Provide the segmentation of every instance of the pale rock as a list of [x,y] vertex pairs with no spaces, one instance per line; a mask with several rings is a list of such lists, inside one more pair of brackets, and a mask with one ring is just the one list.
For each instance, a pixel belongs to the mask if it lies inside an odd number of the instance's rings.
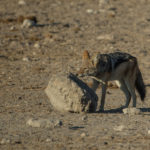
[[52,141],[49,137],[48,139],[47,137],[46,142],[51,142]]
[[99,7],[101,8],[106,6],[109,2],[109,0],[99,0]]
[[125,129],[125,126],[123,125],[118,126],[114,127],[114,130],[117,131],[121,131]]
[[87,9],[86,12],[90,14],[92,14],[94,11],[91,9]]
[[81,139],[82,138],[86,137],[88,135],[84,132],[82,133],[81,133],[80,137],[81,135]]
[[10,142],[10,140],[8,139],[3,138],[0,142],[0,144],[9,144]]
[[21,5],[26,5],[26,2],[23,0],[19,0],[18,4]]
[[22,60],[28,62],[29,60],[29,58],[25,57],[23,58],[22,59]]
[[36,25],[35,21],[29,19],[25,19],[23,22],[23,23],[21,27],[24,28],[29,28]]
[[36,49],[40,48],[40,44],[39,43],[35,43],[34,46],[34,48],[38,48]]
[[124,114],[135,115],[141,114],[141,110],[136,108],[126,108],[122,110]]
[[106,40],[110,41],[114,40],[114,39],[113,35],[107,34],[103,35],[101,35],[97,37],[97,40]]
[[39,118],[41,119],[29,118],[31,119],[27,120],[26,124],[32,127],[34,127],[41,128],[39,127],[44,128],[51,128],[58,127],[62,125],[62,122],[59,120],[45,119],[43,119]]
[[84,121],[88,119],[88,117],[87,116],[83,116],[82,119]]
[[63,125],[62,121],[60,120],[56,120],[54,124],[54,127],[58,127]]
[[94,91],[91,89],[82,81],[74,75],[72,74],[67,74],[62,73],[58,74],[51,76],[49,83],[45,91],[48,97],[51,104],[56,110],[64,112],[75,112],[79,113],[84,112],[94,112],[96,111],[97,101],[98,98]]
[[15,26],[11,26],[10,29],[12,31],[14,31],[16,29]]

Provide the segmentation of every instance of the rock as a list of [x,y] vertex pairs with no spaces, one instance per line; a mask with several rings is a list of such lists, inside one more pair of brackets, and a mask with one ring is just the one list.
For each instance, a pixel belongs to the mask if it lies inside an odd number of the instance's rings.
[[117,16],[116,15],[115,11],[111,10],[109,11],[108,12],[108,16],[113,17]]
[[148,134],[150,134],[150,130],[148,130]]
[[114,39],[113,35],[105,34],[106,35],[101,35],[97,37],[97,40],[106,40],[110,41],[114,40]]
[[23,0],[19,0],[18,4],[21,5],[26,5],[26,2]]
[[10,31],[14,31],[16,29],[15,26],[11,26],[10,29]]
[[104,8],[106,5],[107,7],[107,5],[109,2],[109,0],[99,0],[99,6],[100,8]]
[[60,120],[56,120],[54,124],[54,127],[58,127],[63,125],[62,121]]
[[23,58],[22,59],[22,60],[28,62],[29,60],[29,58],[25,57]]
[[36,22],[32,20],[28,19],[25,19],[23,22],[22,26],[20,27],[24,28],[28,28],[32,27],[36,25]]
[[87,116],[83,116],[82,119],[83,121],[87,120],[88,117]]
[[8,139],[3,138],[0,142],[0,144],[9,144],[10,142],[10,140]]
[[25,123],[28,125],[32,127],[36,127],[40,128],[38,127],[47,128],[52,128],[62,126],[62,121],[58,120],[46,119],[37,119],[31,118]]
[[136,108],[126,108],[122,110],[124,114],[135,115],[141,114],[141,110]]
[[84,132],[82,133],[81,133],[80,137],[81,135],[81,139],[82,138],[86,137],[88,135]]
[[87,9],[86,12],[90,14],[92,14],[94,11],[91,9]]
[[49,137],[48,139],[47,137],[46,142],[51,142],[52,141]]
[[85,112],[94,112],[96,111],[97,101],[98,98],[94,91],[91,89],[82,81],[74,75],[70,73],[71,74],[59,74],[52,76],[47,87],[45,91],[48,97],[50,102],[55,109],[59,111],[68,112],[78,112],[76,113]]
[[36,49],[40,48],[40,44],[39,43],[35,43],[34,46],[34,48],[38,48]]
[[117,131],[121,131],[126,127],[123,125],[118,126],[114,127],[114,130]]

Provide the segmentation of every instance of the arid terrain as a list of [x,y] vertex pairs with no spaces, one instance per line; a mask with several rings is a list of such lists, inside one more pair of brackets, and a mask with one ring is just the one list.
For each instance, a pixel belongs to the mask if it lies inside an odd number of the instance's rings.
[[[150,0],[130,0],[126,1],[120,0],[23,0],[0,0],[0,150],[94,150],[150,150]],[[107,92],[105,109],[105,113],[84,113],[80,114],[74,113],[64,113],[56,111],[51,105],[44,91],[48,84],[51,75],[66,71],[75,72],[79,69],[81,62],[82,52],[87,49],[91,54],[96,52],[107,53],[118,51],[127,52],[137,57],[140,69],[142,73],[147,90],[147,94],[144,103],[141,102],[137,93],[137,108],[141,108],[141,114],[137,115],[130,115],[115,111],[115,109],[125,104],[125,97],[121,91],[117,88],[108,88]],[[41,119],[50,119],[59,123],[56,125],[47,127],[43,126],[37,127],[29,126],[27,122],[29,118]],[[23,22],[18,18],[22,16],[26,17],[34,15],[37,19],[37,24],[31,27],[22,26]],[[96,92],[100,97],[101,93],[100,89]]]

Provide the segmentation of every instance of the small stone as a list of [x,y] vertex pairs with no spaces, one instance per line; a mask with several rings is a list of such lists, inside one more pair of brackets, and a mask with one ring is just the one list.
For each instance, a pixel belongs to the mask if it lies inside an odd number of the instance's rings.
[[14,31],[15,30],[15,26],[13,26],[9,28],[11,29],[9,30]]
[[46,142],[51,142],[52,141],[49,137],[48,139],[47,137]]
[[83,121],[87,120],[88,117],[87,116],[83,116],[82,119]]
[[28,19],[25,19],[23,22],[22,26],[20,27],[24,28],[28,28],[32,27],[36,25],[36,22],[32,20]]
[[114,127],[114,130],[117,131],[121,131],[126,128],[125,127],[124,125],[122,125]]
[[23,0],[19,0],[18,4],[21,5],[26,5],[26,2]]
[[115,18],[116,14],[114,11],[110,11],[109,10],[108,15],[113,18],[114,16]]
[[101,8],[102,7],[106,7],[104,6],[108,4],[109,0],[99,0],[99,7]]
[[0,144],[6,144],[10,143],[10,140],[8,139],[3,138],[0,142]]
[[105,34],[106,35],[101,35],[97,37],[97,40],[106,40],[110,41],[114,40],[114,39],[113,35]]
[[42,118],[37,119],[33,118],[31,118],[25,123],[28,125],[32,127],[34,127],[38,128],[36,127],[41,128],[39,127],[44,128],[51,128],[58,127],[62,125],[62,122],[59,120],[45,119],[40,119]]
[[150,128],[148,131],[148,134],[150,134]]
[[57,127],[64,125],[63,124],[61,120],[56,120],[54,126]]
[[38,48],[36,49],[40,48],[40,44],[39,43],[35,43],[34,46],[34,48]]
[[33,119],[29,119],[26,124],[33,127],[41,127],[41,122],[37,120]]
[[23,58],[22,59],[22,60],[28,62],[29,60],[29,58],[25,57]]
[[83,138],[87,136],[88,135],[84,132],[80,135],[81,137],[82,138]]
[[135,115],[141,114],[141,110],[136,108],[126,108],[122,110],[124,114]]
[[90,14],[92,14],[94,11],[91,9],[87,9],[86,12]]

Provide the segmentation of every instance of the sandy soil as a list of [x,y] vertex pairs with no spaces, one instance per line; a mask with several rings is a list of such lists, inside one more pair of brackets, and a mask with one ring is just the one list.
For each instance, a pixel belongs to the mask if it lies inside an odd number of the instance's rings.
[[[150,92],[149,88],[150,84],[150,16],[150,2],[147,0],[132,0],[128,1],[116,0],[111,0],[105,3],[105,1],[91,0],[27,0],[25,5],[19,5],[17,0],[1,0],[0,3],[0,150],[14,150],[18,149],[37,150],[74,150],[78,149],[85,150],[98,150],[102,149],[127,150],[150,150],[150,130]],[[138,97],[137,107],[142,109],[142,114],[138,115],[125,115],[120,112],[112,111],[125,103],[123,93],[118,89],[108,89],[105,108],[105,113],[82,114],[66,113],[61,113],[54,110],[49,101],[44,91],[52,74],[55,74],[62,71],[75,71],[80,67],[82,53],[85,49],[90,51],[90,53],[99,52],[103,53],[114,52],[117,50],[130,53],[138,58],[140,68],[142,72],[145,83],[147,86],[147,96],[143,104]],[[28,126],[26,123],[29,118],[48,118],[62,121],[62,126],[51,128],[38,127],[36,128]],[[31,28],[21,28],[22,23],[15,21],[21,15],[25,16],[36,15],[39,25]],[[100,89],[97,93],[101,94]]]

